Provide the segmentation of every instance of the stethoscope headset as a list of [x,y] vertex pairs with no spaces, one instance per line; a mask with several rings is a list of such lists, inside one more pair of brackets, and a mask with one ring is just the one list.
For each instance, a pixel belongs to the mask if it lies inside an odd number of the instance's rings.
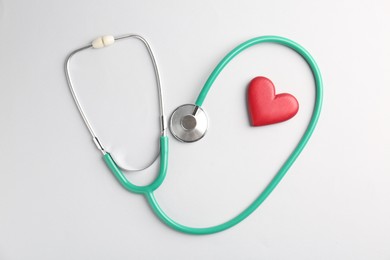
[[[156,61],[151,48],[147,41],[142,36],[132,34],[115,37],[111,36],[105,36],[95,39],[92,43],[75,50],[67,57],[65,65],[65,72],[69,88],[78,109],[88,129],[97,148],[102,152],[105,163],[124,188],[131,192],[144,195],[155,213],[165,224],[178,231],[191,234],[209,234],[219,232],[227,229],[239,223],[255,211],[270,194],[282,179],[301,152],[310,138],[315,128],[320,114],[322,102],[322,81],[319,69],[314,59],[303,47],[291,40],[277,36],[262,36],[251,39],[239,45],[231,51],[222,59],[209,76],[194,104],[186,104],[179,107],[174,111],[169,121],[169,127],[174,137],[183,142],[195,142],[201,139],[206,133],[208,126],[208,119],[206,114],[202,108],[202,105],[205,100],[210,89],[217,77],[224,68],[233,58],[246,49],[254,45],[262,43],[273,43],[283,45],[297,52],[308,64],[313,74],[315,82],[315,102],[312,115],[308,125],[298,144],[271,181],[255,200],[245,209],[235,217],[219,225],[203,228],[197,228],[185,226],[174,221],[162,210],[157,201],[154,192],[163,182],[167,173],[168,159],[168,138],[166,134],[166,129],[162,90],[160,78]],[[117,41],[122,40],[132,38],[140,40],[146,48],[152,62],[156,81],[159,101],[160,125],[161,134],[160,141],[159,172],[157,176],[150,184],[143,186],[139,186],[132,183],[127,179],[122,170],[139,171],[148,168],[152,163],[144,167],[136,169],[135,168],[129,169],[118,165],[111,154],[106,150],[96,135],[91,124],[86,115],[75,91],[69,72],[70,60],[75,54],[88,49],[98,49],[111,45]]]

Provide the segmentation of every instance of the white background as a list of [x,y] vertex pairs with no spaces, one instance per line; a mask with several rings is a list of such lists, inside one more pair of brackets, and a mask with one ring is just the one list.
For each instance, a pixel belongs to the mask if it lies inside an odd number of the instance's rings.
[[[390,259],[390,131],[389,114],[390,6],[389,1],[320,1],[144,1],[42,1],[0,0],[0,251],[0,260],[23,259],[353,259]],[[129,193],[121,187],[106,167],[78,113],[66,84],[63,67],[66,56],[73,50],[88,43],[98,36],[107,34],[120,35],[126,33],[139,33],[149,40],[156,55],[162,79],[167,117],[178,105],[194,102],[208,75],[221,58],[236,45],[253,37],[272,34],[291,38],[307,48],[316,59],[323,75],[324,85],[323,111],[318,126],[306,148],[278,187],[258,210],[243,222],[229,230],[209,236],[192,236],[173,231],[156,218],[142,196]],[[214,225],[230,219],[253,201],[279,168],[301,136],[310,117],[314,100],[314,86],[310,71],[304,61],[290,50],[269,43],[251,48],[232,62],[216,81],[203,106],[210,119],[210,129],[202,141],[192,144],[179,143],[170,136],[169,176],[155,194],[163,209],[173,218],[183,224],[199,227]],[[157,151],[158,126],[157,97],[151,67],[145,51],[138,42],[129,40],[100,51],[87,51],[71,61],[75,86],[99,137],[120,163],[130,166],[141,166],[154,158]],[[300,103],[300,111],[291,121],[266,127],[250,128],[246,106],[246,86],[252,78],[260,75],[270,77],[278,93],[287,92],[296,96]],[[127,174],[138,185],[152,180],[156,171],[156,165],[144,172]]]

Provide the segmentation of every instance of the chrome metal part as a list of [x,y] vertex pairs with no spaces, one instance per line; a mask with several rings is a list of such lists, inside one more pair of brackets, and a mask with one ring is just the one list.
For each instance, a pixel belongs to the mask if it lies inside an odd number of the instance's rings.
[[[74,87],[69,71],[71,58],[76,54],[80,52],[85,50],[90,49],[94,51],[99,50],[92,47],[92,43],[72,51],[68,56],[65,63],[65,74],[70,91],[77,107],[82,118],[90,133],[95,144],[100,151],[104,154],[107,152],[101,142],[96,135],[94,130],[80,102]],[[153,66],[156,82],[158,94],[159,101],[159,105],[161,136],[165,136],[165,129],[163,100],[163,96],[160,77],[156,61],[154,55],[150,46],[148,42],[144,38],[139,35],[133,34],[128,34],[116,37],[115,36],[115,41],[117,41],[130,38],[134,38],[139,40],[143,43],[147,50],[149,54]],[[152,165],[157,159],[158,155],[149,164],[148,162],[147,166],[140,168],[134,168],[130,169],[125,167],[118,164],[119,167],[125,170],[130,171],[140,171],[145,169]],[[114,160],[114,157],[111,153],[111,156]]]
[[208,121],[207,116],[203,109],[195,105],[190,104],[186,104],[179,107],[173,112],[170,121],[170,129],[175,138],[183,142],[195,142],[201,139],[206,133],[208,126]]

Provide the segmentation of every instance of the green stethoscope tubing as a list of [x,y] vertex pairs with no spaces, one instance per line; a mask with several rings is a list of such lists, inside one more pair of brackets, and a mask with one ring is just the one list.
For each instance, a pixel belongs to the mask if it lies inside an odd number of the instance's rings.
[[150,193],[157,189],[161,185],[165,178],[167,170],[168,158],[168,136],[160,136],[160,169],[157,177],[151,184],[143,186],[138,186],[131,183],[126,177],[116,164],[109,153],[104,154],[103,157],[105,162],[114,175],[118,180],[121,184],[124,187],[128,190],[135,193],[144,194]]
[[165,214],[159,205],[154,195],[154,191],[161,185],[166,175],[168,155],[168,138],[164,135],[160,137],[160,169],[158,177],[150,184],[145,186],[137,186],[128,181],[124,174],[116,165],[109,153],[104,155],[104,160],[117,179],[126,189],[135,193],[144,194],[151,207],[155,213],[165,224],[174,229],[181,232],[200,235],[216,233],[227,229],[237,224],[243,220],[256,210],[271,193],[279,183],[302,151],[310,138],[314,130],[321,112],[323,85],[320,71],[313,57],[300,45],[286,38],[275,36],[264,36],[251,39],[239,45],[226,55],[215,68],[207,80],[198,97],[195,104],[198,106],[202,105],[212,85],[217,77],[223,69],[233,58],[246,49],[254,45],[262,43],[274,43],[283,45],[295,51],[303,57],[309,66],[313,74],[315,81],[315,102],[312,115],[309,123],[304,133],[296,147],[271,181],[256,199],[244,210],[236,216],[229,220],[219,225],[203,228],[199,228],[189,227],[178,223]]

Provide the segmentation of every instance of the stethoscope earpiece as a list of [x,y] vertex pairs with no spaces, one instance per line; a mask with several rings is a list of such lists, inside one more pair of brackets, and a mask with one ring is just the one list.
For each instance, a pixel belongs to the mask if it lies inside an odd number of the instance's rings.
[[188,143],[191,142],[195,142],[203,138],[207,131],[208,125],[208,119],[206,114],[202,108],[198,106],[191,104],[185,104],[175,109],[171,116],[169,125],[171,132],[176,139],[180,141]]

